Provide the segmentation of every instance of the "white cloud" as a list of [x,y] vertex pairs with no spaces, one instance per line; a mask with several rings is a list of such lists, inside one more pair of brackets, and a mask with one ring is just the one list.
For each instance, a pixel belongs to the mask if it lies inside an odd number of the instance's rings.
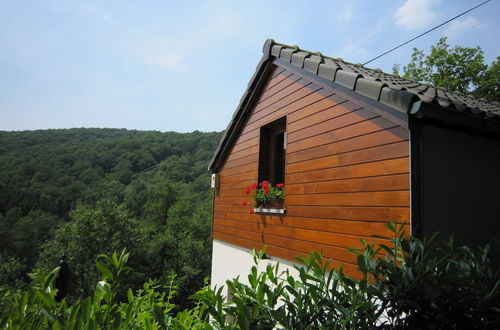
[[437,19],[437,14],[435,10],[434,10],[436,6],[440,4],[441,0],[407,0],[402,6],[398,8],[395,14],[396,23],[401,26],[407,30],[416,30],[424,28],[429,26]]
[[463,33],[470,30],[484,27],[484,25],[478,20],[473,17],[468,17],[462,20],[456,20],[452,22],[451,23],[447,29],[445,30],[444,35],[448,36],[449,39],[454,39],[458,37]]

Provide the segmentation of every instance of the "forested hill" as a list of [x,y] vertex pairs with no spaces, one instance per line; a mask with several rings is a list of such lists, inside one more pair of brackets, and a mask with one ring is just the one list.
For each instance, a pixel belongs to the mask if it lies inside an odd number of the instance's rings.
[[[206,248],[209,235],[210,215],[210,196],[208,164],[221,136],[219,132],[206,133],[200,132],[184,133],[128,130],[122,129],[79,129],[46,130],[14,132],[0,132],[0,284],[12,284],[16,275],[14,269],[24,272],[36,265],[47,266],[57,262],[58,254],[66,253],[76,273],[80,266],[74,263],[86,263],[85,254],[75,242],[82,238],[76,233],[78,221],[85,225],[87,236],[92,236],[94,230],[101,236],[90,239],[94,254],[109,252],[111,248],[129,247],[143,250],[131,251],[132,255],[140,253],[142,277],[148,278],[169,270],[182,273],[182,267],[192,267],[181,262],[178,255],[174,266],[170,261],[172,250],[175,221],[184,221],[184,229],[189,227],[190,220],[198,233],[203,231],[205,236],[195,238],[198,234],[188,233],[192,240]],[[86,279],[82,274],[74,295],[84,291]],[[110,237],[102,236],[108,221]],[[206,269],[198,269],[192,273],[202,272],[206,275]],[[11,269],[9,274],[2,274],[6,268]],[[158,251],[161,244],[167,251]],[[89,264],[92,269],[94,260],[90,260]],[[116,220],[124,218],[123,224]]]
[[174,182],[193,182],[201,175],[205,175],[208,162],[217,145],[220,134],[195,132],[186,134],[171,132],[163,133],[152,131],[134,131],[122,129],[69,129],[65,130],[49,130],[14,132],[0,132],[0,212],[5,215],[14,208],[21,210],[23,216],[34,210],[42,210],[62,218],[66,216],[73,202],[88,195],[105,192],[119,193],[136,178],[138,173],[160,163],[159,169],[155,172],[161,172],[164,179]]

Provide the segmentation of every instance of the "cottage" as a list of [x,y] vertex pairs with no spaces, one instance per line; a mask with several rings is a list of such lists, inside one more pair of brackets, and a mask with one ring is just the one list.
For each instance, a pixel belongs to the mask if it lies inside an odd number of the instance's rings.
[[[447,237],[453,232],[458,242],[472,244],[490,242],[500,234],[500,106],[404,79],[365,67],[267,40],[263,49],[263,55],[208,168],[214,175],[213,253],[212,282],[220,286],[226,279],[245,274],[252,261],[246,250],[267,245],[267,253],[271,259],[286,262],[315,250],[321,251],[336,264],[342,263],[347,273],[356,274],[355,257],[345,249],[359,246],[359,238],[370,240],[370,235],[388,235],[385,225],[388,221],[406,225],[407,231],[424,237],[438,231]],[[264,179],[274,184],[284,183],[286,194],[282,207],[254,210],[245,188]]]

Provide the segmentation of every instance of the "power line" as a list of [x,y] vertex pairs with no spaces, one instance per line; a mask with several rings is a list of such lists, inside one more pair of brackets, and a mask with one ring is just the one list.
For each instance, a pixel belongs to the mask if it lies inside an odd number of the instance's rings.
[[389,53],[413,41],[430,32],[454,20],[459,17],[460,17],[473,10],[485,4],[492,0],[487,0],[480,4],[448,20],[417,36],[393,48],[379,55],[364,63],[362,64],[365,65]]

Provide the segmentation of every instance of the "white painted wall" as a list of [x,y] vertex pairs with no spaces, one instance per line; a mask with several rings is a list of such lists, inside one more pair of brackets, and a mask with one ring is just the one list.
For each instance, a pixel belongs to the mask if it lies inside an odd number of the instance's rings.
[[[233,279],[239,276],[240,282],[244,283],[248,283],[247,275],[254,264],[254,261],[249,249],[244,248],[217,240],[213,240],[212,268],[211,275],[211,286],[213,289],[216,285],[218,288],[225,285],[226,280]],[[283,271],[287,269],[289,270],[291,275],[297,275],[298,273],[293,267],[294,263],[282,259],[271,257],[272,258],[259,261],[258,270],[263,271],[269,264],[273,265],[280,264],[279,269]],[[222,293],[227,297],[227,288],[225,288]]]

